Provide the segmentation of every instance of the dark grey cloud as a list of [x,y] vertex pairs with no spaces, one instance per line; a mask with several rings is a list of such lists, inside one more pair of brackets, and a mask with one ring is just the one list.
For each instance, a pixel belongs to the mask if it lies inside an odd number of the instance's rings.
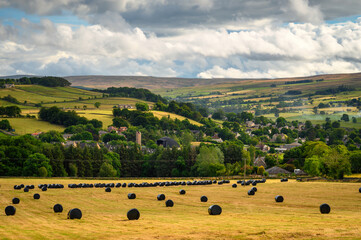
[[44,15],[57,15],[69,12],[92,23],[101,24],[113,29],[125,22],[134,27],[139,27],[148,31],[163,32],[167,29],[174,29],[206,27],[213,27],[217,28],[229,25],[233,26],[239,24],[240,29],[243,24],[253,21],[264,19],[281,23],[296,22],[303,22],[318,23],[323,20],[331,20],[336,18],[345,17],[361,14],[361,0],[355,0],[309,0],[229,0],[225,1],[215,0],[126,0],[110,0],[106,1],[92,0],[18,0],[4,0],[0,2],[0,6],[17,8],[31,14]]

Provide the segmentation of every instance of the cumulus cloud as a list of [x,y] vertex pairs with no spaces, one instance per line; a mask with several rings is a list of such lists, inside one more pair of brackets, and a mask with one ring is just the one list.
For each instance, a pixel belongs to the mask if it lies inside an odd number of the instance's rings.
[[[209,0],[187,0],[183,1],[167,0],[122,0],[118,1],[74,0],[30,0],[26,1],[14,0],[0,0],[0,7],[13,7],[35,14],[46,16],[71,13],[87,21],[88,25],[75,25],[55,23],[45,17],[38,24],[25,19],[15,22],[13,26],[0,24],[0,71],[2,75],[10,75],[16,73],[46,75],[78,75],[93,74],[209,77],[266,78],[310,75],[324,73],[349,72],[361,71],[361,21],[329,24],[322,21],[334,16],[353,14],[354,10],[341,7],[342,14],[325,4],[336,0],[323,1],[303,0],[261,0],[255,1],[229,0],[226,5],[223,1]],[[358,2],[346,0],[345,4],[352,8],[352,2],[356,8],[361,6]]]

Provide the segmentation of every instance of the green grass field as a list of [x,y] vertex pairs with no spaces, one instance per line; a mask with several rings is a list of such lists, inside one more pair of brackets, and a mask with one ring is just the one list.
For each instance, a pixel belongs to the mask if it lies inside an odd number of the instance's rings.
[[[293,180],[283,183],[278,180],[269,180],[264,184],[257,184],[258,192],[253,196],[248,196],[246,192],[252,187],[247,186],[232,189],[231,184],[205,186],[178,186],[147,188],[114,188],[111,193],[107,193],[102,189],[71,189],[67,188],[67,183],[130,182],[121,180],[47,179],[18,179],[0,179],[0,206],[4,209],[6,205],[11,205],[11,198],[16,197],[20,198],[20,204],[16,206],[16,216],[5,216],[4,210],[0,216],[0,236],[4,239],[342,239],[359,239],[361,235],[361,200],[361,195],[358,191],[361,183],[311,182],[297,182]],[[43,183],[61,183],[66,185],[64,189],[49,189],[45,193],[36,188],[27,193],[17,190],[13,190],[13,184],[37,184]],[[72,208],[78,208],[82,210],[83,216],[81,220],[67,220],[66,214]],[[140,219],[136,221],[127,221],[126,214],[130,208],[137,208],[140,212]],[[222,207],[222,214],[217,216],[208,215],[207,208],[216,203]],[[156,196],[161,193],[165,193],[167,199],[174,200],[174,208],[166,208],[164,201],[157,201]],[[319,205],[323,203],[328,203],[331,207],[331,214],[320,214]],[[63,204],[64,213],[53,213],[52,206],[57,203]],[[274,199],[275,195],[282,195],[286,200],[282,203],[276,203]],[[136,194],[137,198],[133,200],[127,199],[127,194],[132,192]],[[200,202],[201,195],[205,195],[209,198],[207,203]],[[42,197],[38,200],[32,199],[33,193],[39,193]],[[181,188],[186,190],[186,194],[181,196],[178,192]],[[138,183],[145,180],[131,180]]]
[[65,127],[53,124],[35,119],[27,118],[0,118],[0,120],[5,119],[9,120],[11,126],[15,129],[15,133],[20,135],[29,134],[37,132],[47,132],[51,130],[61,131],[60,132],[64,131]]

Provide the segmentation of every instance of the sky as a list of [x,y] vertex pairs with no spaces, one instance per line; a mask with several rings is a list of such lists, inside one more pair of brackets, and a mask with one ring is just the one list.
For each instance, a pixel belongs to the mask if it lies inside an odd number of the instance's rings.
[[199,78],[273,78],[306,76],[322,74],[361,72],[361,0],[179,0],[0,0],[0,76],[24,74],[62,76],[87,75],[128,75]]

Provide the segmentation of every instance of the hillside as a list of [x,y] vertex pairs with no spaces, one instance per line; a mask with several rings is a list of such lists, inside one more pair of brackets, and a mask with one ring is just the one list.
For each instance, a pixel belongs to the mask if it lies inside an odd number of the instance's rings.
[[[6,107],[16,105],[22,110],[22,115],[26,115],[37,116],[40,108],[39,106],[48,107],[56,106],[65,110],[74,110],[81,116],[83,116],[90,120],[95,119],[102,121],[104,127],[112,124],[113,115],[112,114],[112,110],[114,106],[118,106],[122,108],[125,106],[131,109],[135,108],[136,103],[143,102],[152,107],[154,103],[133,98],[117,97],[103,97],[103,93],[94,92],[71,87],[57,87],[53,88],[37,85],[16,85],[15,88],[0,89],[0,98],[10,95],[18,100],[18,105],[4,100],[0,100],[0,106]],[[16,134],[24,134],[45,131],[54,130],[63,131],[64,127],[29,118],[7,118],[14,129]],[[176,119],[183,120],[187,118],[171,113],[155,111],[154,115],[159,118],[169,115],[171,119]],[[100,103],[99,109],[94,106],[96,102]],[[194,124],[201,125],[198,123],[189,119],[190,122]]]
[[[258,115],[263,115],[273,119],[281,116],[291,120],[299,120],[303,121],[310,120],[314,123],[324,122],[327,117],[333,120],[339,120],[344,113],[356,118],[360,118],[359,110],[354,106],[348,106],[345,101],[357,98],[361,96],[361,73],[355,73],[353,74],[339,74],[321,75],[306,77],[271,79],[197,79],[175,78],[113,76],[88,76],[66,77],[66,79],[76,85],[80,85],[88,87],[105,88],[111,86],[120,86],[149,88],[153,92],[169,99],[174,99],[181,102],[189,102],[208,107],[211,113],[221,108],[224,112],[236,112],[249,111]],[[351,122],[341,124],[346,127],[361,127],[361,118],[354,124]],[[351,89],[338,91],[343,86]],[[319,108],[320,104],[324,104],[327,108]]]
[[[201,87],[199,88],[213,89],[217,89],[218,86],[222,89],[229,87],[242,86],[242,87],[251,88],[271,85],[274,83],[280,83],[288,81],[296,81],[306,79],[314,80],[321,79],[332,81],[344,81],[344,84],[348,84],[354,80],[352,79],[361,80],[361,73],[356,73],[354,74],[337,74],[321,75],[306,77],[285,78],[275,79],[248,79],[226,78],[214,78],[210,79],[196,78],[157,77],[145,76],[103,76],[99,75],[95,76],[94,75],[84,76],[69,76],[64,78],[71,82],[73,86],[78,86],[103,89],[109,87],[131,87],[151,89],[153,92],[160,93],[165,96],[169,95],[164,93],[171,89]],[[165,91],[154,91],[154,89],[162,89]],[[361,87],[361,82],[359,84]]]

